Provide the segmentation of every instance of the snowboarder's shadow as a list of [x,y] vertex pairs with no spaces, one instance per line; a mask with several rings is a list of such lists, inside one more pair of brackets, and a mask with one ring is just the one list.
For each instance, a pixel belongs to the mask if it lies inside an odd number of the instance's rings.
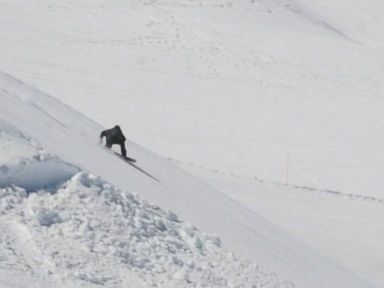
[[[126,159],[125,159],[119,155],[121,159],[123,159],[126,163],[130,165],[142,173],[146,175],[154,180],[158,182],[160,182],[157,178],[151,175],[151,174],[139,167],[131,161],[130,161]],[[117,152],[116,154],[118,155]]]

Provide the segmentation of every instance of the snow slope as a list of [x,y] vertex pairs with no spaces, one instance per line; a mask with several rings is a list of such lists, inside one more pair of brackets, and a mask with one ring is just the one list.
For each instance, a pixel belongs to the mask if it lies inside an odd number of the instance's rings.
[[101,0],[65,1],[39,0],[6,0],[1,2],[0,16],[0,35],[2,39],[0,64],[3,69],[55,96],[105,126],[109,126],[119,123],[132,138],[162,155],[224,171],[237,171],[242,174],[279,182],[286,181],[286,165],[289,164],[289,183],[377,197],[382,197],[383,177],[383,147],[382,126],[384,53],[382,48],[384,43],[383,2],[379,0],[344,0],[340,1],[322,0],[238,0],[181,0],[152,1],[126,0],[107,1]]
[[384,259],[384,223],[376,220],[384,218],[384,199],[329,190],[321,190],[309,187],[303,187],[277,182],[273,183],[252,177],[248,177],[234,172],[228,173],[216,170],[211,170],[191,164],[185,164],[178,162],[178,165],[202,179],[267,219],[300,239],[317,252],[327,256],[340,265],[371,279],[381,286],[384,281],[383,275]]
[[[382,269],[384,254],[380,221],[382,213],[375,200],[382,199],[383,173],[382,116],[383,98],[383,2],[378,0],[319,1],[269,0],[250,1],[212,0],[149,1],[115,0],[54,1],[50,0],[5,0],[0,3],[1,68],[57,97],[105,126],[119,123],[131,138],[162,155],[224,172],[226,176],[232,171],[245,177],[297,184],[315,191],[333,191],[342,196],[338,200],[318,198],[315,194],[301,195],[302,190],[290,187],[262,187],[235,178],[221,179],[197,173],[215,188],[227,193],[255,213],[263,216],[341,266],[379,281],[379,287],[383,286]],[[62,184],[80,170],[90,171],[125,191],[138,192],[153,203],[174,211],[203,230],[225,235],[223,243],[232,250],[248,255],[258,263],[268,265],[249,244],[239,245],[240,235],[228,235],[234,221],[224,225],[220,215],[211,223],[195,213],[202,201],[175,197],[181,191],[203,191],[197,196],[205,200],[207,186],[170,167],[164,159],[154,161],[151,154],[134,144],[129,145],[132,156],[142,159],[140,167],[162,180],[166,178],[169,182],[152,183],[145,174],[136,169],[128,167],[130,175],[112,175],[115,170],[127,172],[127,167],[106,155],[102,156],[98,147],[89,146],[97,137],[100,126],[51,99],[36,102],[34,97],[27,96],[32,105],[22,106],[17,98],[4,100],[0,105],[5,121],[18,122],[17,128],[2,121],[1,127],[8,132],[1,135],[0,171],[4,185],[16,184],[30,191],[45,189],[56,191],[53,183]],[[7,87],[21,97],[29,93],[3,78],[2,87]],[[286,273],[284,278],[298,277],[296,267]],[[40,171],[40,179],[32,179],[30,171]],[[272,260],[270,271],[280,270]],[[235,211],[227,218],[240,219]],[[27,151],[20,161],[19,149]],[[349,198],[372,200],[350,202]],[[333,279],[341,288],[347,286]],[[14,272],[15,284],[20,275]],[[260,229],[265,224],[253,224]]]
[[[196,227],[181,221],[175,213],[149,204],[130,193],[119,190],[97,177],[85,172],[49,153],[34,140],[22,132],[24,126],[33,128],[30,132],[58,146],[64,145],[67,152],[80,147],[70,145],[55,135],[69,118],[62,118],[66,113],[79,123],[86,126],[87,119],[62,105],[62,114],[48,115],[46,111],[60,110],[60,103],[1,73],[1,89],[0,96],[3,101],[0,134],[1,161],[0,172],[0,286],[5,288],[12,287],[131,287],[212,287],[256,287],[271,287],[292,288],[294,284],[279,279],[275,273],[266,272],[259,266],[222,249],[219,236],[202,234]],[[105,154],[108,159],[121,163],[116,156],[95,145],[100,153],[93,155],[85,152],[80,162]],[[80,136],[76,134],[87,130],[72,127],[59,131],[69,137]],[[134,175],[129,176],[129,165],[118,174],[134,181]],[[32,122],[23,122],[28,118],[26,112],[36,119]],[[44,120],[45,127],[39,126],[39,121]],[[15,110],[16,106],[20,109],[19,114]],[[92,131],[97,135],[99,130]],[[25,119],[17,117],[23,115]],[[42,106],[49,109],[45,111]]]
[[[31,166],[35,161],[51,165],[49,159],[61,164],[55,165],[62,173],[52,171],[52,175],[61,174],[70,179],[63,184],[63,177],[58,177],[55,186],[51,183],[40,192],[28,195],[25,190],[34,190],[30,187],[12,187],[6,182],[2,191],[2,250],[5,268],[33,272],[49,281],[62,281],[74,278],[70,285],[82,285],[82,281],[120,287],[126,280],[119,271],[107,269],[111,263],[128,261],[131,265],[128,270],[135,272],[135,268],[146,267],[135,274],[140,279],[144,279],[146,283],[168,283],[172,278],[176,286],[197,285],[203,284],[225,286],[235,282],[249,285],[266,281],[266,287],[289,287],[289,283],[278,279],[287,279],[299,287],[376,287],[362,278],[323,257],[319,256],[306,246],[254,212],[161,158],[132,143],[128,143],[128,150],[132,156],[139,159],[138,167],[160,180],[158,182],[104,150],[96,142],[101,127],[58,101],[8,75],[0,73],[0,84],[2,147],[8,154],[30,159]],[[261,271],[256,265],[224,253],[219,247],[222,240],[224,248],[244,256],[271,271],[277,272],[278,277]],[[182,219],[203,230],[220,236],[220,242],[217,237],[205,236],[189,225],[177,221],[173,212],[169,214],[166,210],[172,210]],[[122,192],[111,185],[140,194],[142,198],[161,207],[160,209],[140,201],[130,193]],[[2,174],[18,169],[21,165],[11,165],[11,158],[3,166]],[[176,234],[176,240],[163,234],[164,229]],[[59,272],[63,264],[68,274],[63,276]],[[162,267],[170,266],[169,261],[173,265],[160,276]],[[148,256],[140,259],[147,250],[149,244],[151,248]],[[176,249],[176,260],[169,255],[172,250]],[[36,174],[36,183],[44,174]],[[189,263],[192,257],[199,265]],[[43,188],[39,184],[33,188],[37,190]],[[137,241],[137,246],[133,246],[137,237],[143,241]],[[78,173],[73,167],[87,172]],[[119,228],[128,233],[121,235]],[[104,180],[89,174],[100,175]],[[211,267],[208,273],[204,265]]]

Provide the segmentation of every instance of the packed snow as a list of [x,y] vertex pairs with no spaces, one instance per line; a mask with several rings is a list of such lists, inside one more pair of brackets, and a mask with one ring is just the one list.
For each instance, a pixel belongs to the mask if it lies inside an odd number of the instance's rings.
[[295,235],[321,254],[331,256],[334,261],[360,274],[375,280],[378,284],[383,282],[384,253],[384,223],[376,220],[384,218],[384,199],[353,194],[349,194],[331,190],[321,190],[310,187],[303,187],[282,183],[265,181],[254,177],[249,177],[233,172],[229,174],[218,170],[211,170],[191,164],[177,162],[180,166],[208,182],[216,188],[232,197],[284,229]]

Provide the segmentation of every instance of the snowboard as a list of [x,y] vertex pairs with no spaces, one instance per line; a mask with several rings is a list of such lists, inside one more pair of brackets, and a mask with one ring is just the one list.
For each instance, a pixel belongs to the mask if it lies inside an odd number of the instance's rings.
[[136,162],[136,159],[131,158],[126,156],[127,157],[125,157],[118,153],[114,151],[113,150],[106,147],[101,143],[99,143],[101,147],[105,149],[107,151],[114,154],[123,160],[127,161],[128,162],[132,163]]
[[137,160],[129,157],[124,157],[120,154],[107,148],[101,144],[100,144],[102,147],[110,153],[116,154],[115,155],[123,160],[128,164],[142,173],[146,175],[154,180],[158,182],[160,182],[159,179],[158,179],[143,169],[133,163],[137,162],[135,161]]
[[136,159],[131,158],[126,156],[125,157],[120,154],[116,152],[113,153],[118,156],[120,158],[126,161],[134,163],[135,161],[136,163]]

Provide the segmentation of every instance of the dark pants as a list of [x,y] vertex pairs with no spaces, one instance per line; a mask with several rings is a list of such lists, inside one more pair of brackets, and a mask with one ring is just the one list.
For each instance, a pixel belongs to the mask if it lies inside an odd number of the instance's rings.
[[117,144],[120,145],[121,151],[121,155],[124,157],[126,157],[126,151],[125,142],[116,143],[112,143],[108,141],[107,140],[106,147],[110,149],[111,149],[111,148],[113,144]]

